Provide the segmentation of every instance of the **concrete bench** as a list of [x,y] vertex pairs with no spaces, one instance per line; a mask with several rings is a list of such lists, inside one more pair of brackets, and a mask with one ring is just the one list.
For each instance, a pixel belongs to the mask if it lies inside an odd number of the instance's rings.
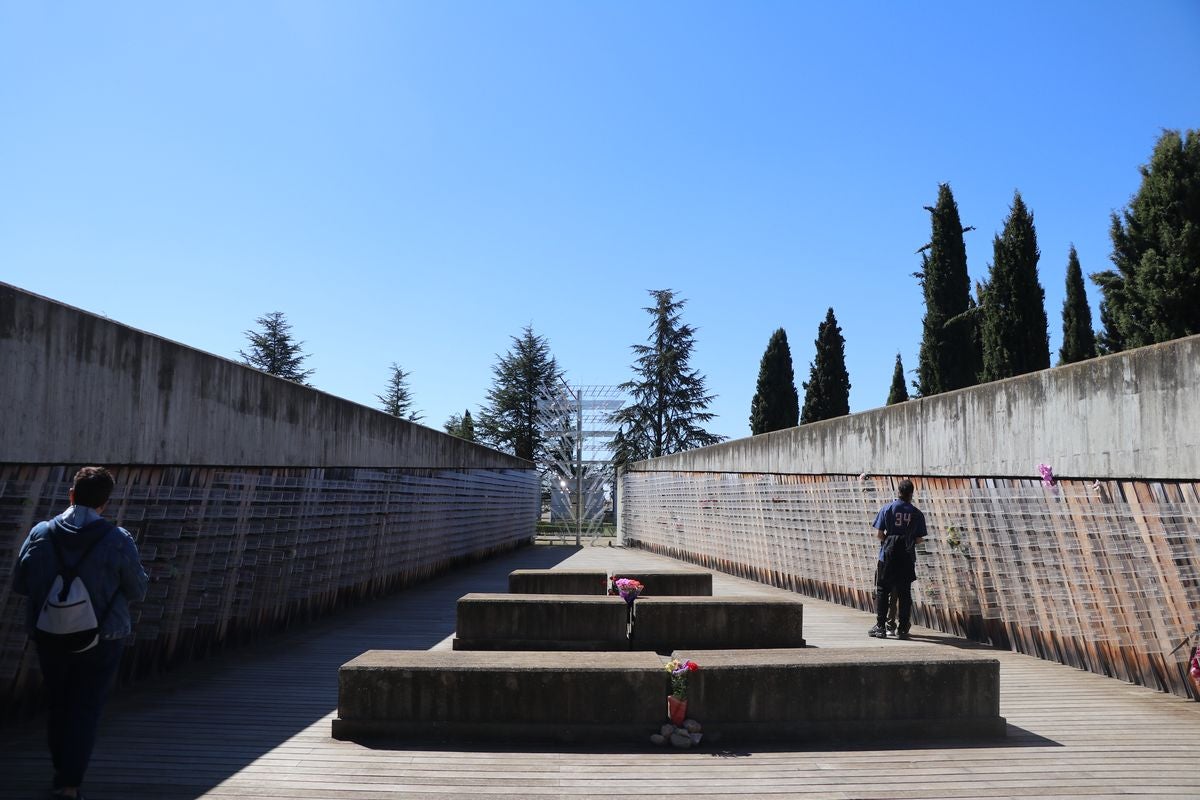
[[645,587],[640,597],[657,596],[712,596],[712,572],[677,570],[675,571],[631,572],[617,571],[613,573],[613,578],[631,578],[640,581]]
[[457,605],[456,637],[452,644],[454,650],[564,650],[583,651],[628,650],[628,610],[625,601],[618,597],[554,594],[506,594],[472,593],[460,598]]
[[803,636],[803,602],[789,597],[664,597],[648,596],[635,600],[631,642],[632,649],[666,652],[678,649],[798,648],[806,646]]
[[1006,722],[999,714],[999,662],[995,658],[935,648],[866,647],[849,649],[677,651],[676,657],[694,659],[702,668],[689,676],[689,716],[702,722],[708,741],[760,740],[919,739],[955,737],[1000,737],[1006,735]]
[[334,739],[448,739],[526,741],[608,741],[641,742],[663,723],[666,681],[661,659],[650,653],[579,653],[412,651],[367,651],[339,669],[338,717],[332,722]]
[[508,587],[509,593],[531,594],[607,595],[608,575],[601,571],[577,571],[542,569],[524,569],[510,572]]

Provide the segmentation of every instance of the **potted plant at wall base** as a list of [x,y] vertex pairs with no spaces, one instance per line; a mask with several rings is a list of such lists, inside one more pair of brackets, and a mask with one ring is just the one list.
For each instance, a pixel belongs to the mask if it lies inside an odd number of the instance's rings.
[[699,670],[699,666],[696,662],[689,660],[673,659],[664,666],[670,676],[671,686],[671,691],[667,699],[668,719],[676,726],[682,725],[687,716],[688,694],[688,678],[691,673]]

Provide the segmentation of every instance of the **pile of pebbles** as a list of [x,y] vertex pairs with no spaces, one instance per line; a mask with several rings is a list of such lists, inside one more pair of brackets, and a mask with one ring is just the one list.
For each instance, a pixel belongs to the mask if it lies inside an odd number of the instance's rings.
[[669,723],[663,725],[659,732],[652,735],[649,740],[656,745],[664,745],[668,744],[679,749],[687,749],[699,743],[703,736],[701,723],[692,719],[687,719],[680,727]]

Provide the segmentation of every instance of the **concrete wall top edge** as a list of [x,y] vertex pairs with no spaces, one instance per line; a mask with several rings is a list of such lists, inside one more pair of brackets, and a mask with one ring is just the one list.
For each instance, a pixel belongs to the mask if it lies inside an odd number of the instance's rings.
[[1037,476],[1037,464],[1048,463],[1061,476],[1193,480],[1200,476],[1200,371],[1200,339],[1197,335],[1085,361],[762,435],[749,437],[629,465],[630,471],[672,471],[825,474],[880,474],[938,476]]
[[176,464],[241,466],[332,467],[533,469],[533,464],[510,455],[318,390],[262,373],[253,368],[0,282],[0,404],[9,416],[0,445],[0,463],[51,463]]

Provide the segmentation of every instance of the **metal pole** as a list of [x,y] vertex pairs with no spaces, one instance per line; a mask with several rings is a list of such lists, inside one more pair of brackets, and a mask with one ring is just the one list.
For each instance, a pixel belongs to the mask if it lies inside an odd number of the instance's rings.
[[581,537],[584,506],[583,505],[583,425],[582,388],[579,388],[576,398],[577,404],[577,458],[576,462],[577,470],[577,504],[576,547],[581,546]]

